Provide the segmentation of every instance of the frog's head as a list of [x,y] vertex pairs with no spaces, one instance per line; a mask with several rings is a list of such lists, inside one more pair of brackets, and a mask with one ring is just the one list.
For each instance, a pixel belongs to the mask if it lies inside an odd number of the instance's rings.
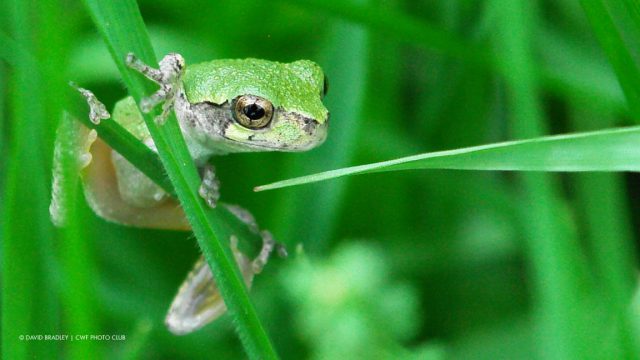
[[[176,111],[186,129],[192,137],[205,146],[231,152],[236,151],[304,151],[320,145],[326,138],[329,119],[329,114],[322,102],[326,89],[326,79],[320,67],[312,61],[300,60],[287,64],[257,59],[245,59],[243,60],[217,60],[188,67],[183,79],[185,102],[176,105]],[[184,116],[185,111],[192,115]]]

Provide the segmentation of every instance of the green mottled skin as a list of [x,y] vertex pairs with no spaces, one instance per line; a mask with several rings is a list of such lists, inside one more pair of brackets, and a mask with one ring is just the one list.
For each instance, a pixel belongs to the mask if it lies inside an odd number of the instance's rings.
[[250,94],[259,96],[270,100],[275,107],[280,107],[289,112],[294,112],[317,120],[320,124],[327,120],[327,110],[321,101],[324,79],[324,75],[320,67],[313,62],[306,60],[301,60],[290,63],[281,63],[258,59],[221,59],[188,66],[184,78],[184,90],[190,102],[194,103],[208,101],[217,104],[221,104],[240,95]]
[[[225,127],[211,127],[205,131],[197,127],[180,125],[192,156],[199,166],[204,165],[210,156],[231,152],[254,151],[305,151],[320,144],[325,139],[328,122],[328,112],[322,102],[324,87],[324,75],[320,67],[312,61],[300,60],[288,64],[258,59],[224,59],[187,66],[180,85],[189,104],[194,104],[206,102],[221,106],[242,95],[254,95],[269,100],[275,109],[273,119],[269,125],[262,129],[248,129],[233,121]],[[126,201],[137,206],[153,206],[161,196],[162,190],[116,153],[114,159],[120,192]],[[148,130],[133,98],[127,97],[116,104],[112,117],[136,137],[155,150]],[[318,130],[310,133],[305,130],[300,117],[314,120]],[[222,123],[232,117],[228,114],[216,113],[220,118],[210,118],[206,121]],[[178,119],[184,117],[180,108],[175,108]]]

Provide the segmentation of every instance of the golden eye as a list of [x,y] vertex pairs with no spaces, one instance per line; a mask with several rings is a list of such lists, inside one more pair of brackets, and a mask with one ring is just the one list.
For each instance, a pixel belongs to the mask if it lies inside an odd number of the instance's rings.
[[234,101],[234,119],[241,125],[250,129],[258,129],[263,128],[269,124],[273,116],[274,109],[272,104],[267,99],[252,95],[244,95],[237,97]]

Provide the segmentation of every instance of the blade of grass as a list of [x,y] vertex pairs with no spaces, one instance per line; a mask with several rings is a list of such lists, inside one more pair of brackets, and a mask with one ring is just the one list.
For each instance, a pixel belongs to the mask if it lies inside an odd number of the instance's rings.
[[137,323],[129,340],[122,351],[122,359],[127,360],[131,360],[140,359],[144,353],[143,351],[149,342],[153,328],[153,323],[150,319],[142,318]]
[[[71,194],[68,198],[63,199],[68,206],[69,213],[66,217],[69,225],[66,231],[60,232],[60,254],[62,268],[58,271],[51,271],[59,268],[52,258],[44,262],[44,268],[48,269],[46,278],[58,287],[57,294],[64,303],[66,332],[70,334],[98,333],[96,324],[98,318],[94,312],[96,302],[95,295],[90,284],[95,281],[87,248],[88,244],[85,237],[80,236],[81,229],[74,208],[77,176],[69,176],[67,169],[71,166],[65,163],[76,160],[66,156],[60,164],[59,171],[67,171],[67,175],[61,178],[67,180],[59,183],[63,190],[60,194]],[[38,79],[44,77],[45,70],[39,62],[11,39],[7,38],[4,34],[0,34],[0,43],[3,51],[0,51],[0,57],[14,65],[26,62],[30,68],[30,75]],[[98,353],[98,343],[86,341],[66,343],[68,358],[84,359]],[[52,106],[48,113],[57,114],[61,112],[60,104],[66,103],[68,94],[61,90],[62,81],[54,81],[50,80],[46,88],[53,89],[46,92],[60,94],[56,98],[56,105]],[[53,323],[61,316],[55,311],[48,311]],[[48,159],[52,152],[44,150],[51,147],[46,145],[43,147],[43,156]],[[56,252],[51,245],[45,252],[52,255]],[[64,280],[60,281],[60,275],[64,275]],[[65,44],[57,44],[62,49]],[[44,308],[44,298],[40,306]],[[72,143],[66,139],[63,143]],[[45,222],[49,223],[47,215]],[[54,70],[61,67],[53,67]]]
[[[238,333],[248,355],[253,358],[276,359],[277,355],[249,299],[246,287],[228,246],[223,244],[218,235],[224,233],[224,225],[217,211],[208,208],[197,192],[200,180],[174,116],[170,117],[164,126],[155,125],[152,114],[145,116],[145,121],[153,139],[165,169],[174,187],[200,246],[213,273],[226,305],[234,319]],[[85,0],[85,4],[104,39],[130,92],[138,102],[146,95],[149,88],[130,70],[126,69],[124,62],[127,52],[133,52],[149,65],[157,62],[140,13],[136,3],[132,0],[116,2],[93,0]]]
[[[65,324],[67,333],[72,334],[100,334],[99,318],[96,311],[97,297],[94,286],[97,278],[90,243],[82,226],[83,222],[80,213],[77,208],[78,192],[78,185],[77,150],[81,145],[75,143],[79,140],[74,130],[78,125],[69,115],[65,113],[58,128],[54,164],[54,189],[57,189],[63,206],[59,209],[64,220],[65,228],[60,231],[59,251],[62,269],[64,273],[64,280],[60,286],[59,293],[64,305]],[[99,343],[92,341],[73,341],[67,343],[67,356],[71,359],[87,359],[99,353]]]
[[[331,123],[331,134],[322,147],[307,154],[301,154],[291,161],[285,172],[292,175],[318,168],[320,166],[346,166],[353,158],[360,125],[359,116],[363,105],[367,57],[362,55],[367,53],[367,35],[366,30],[356,25],[341,22],[337,22],[332,28],[321,51],[324,56],[319,61],[331,82],[331,89],[325,101],[331,112],[332,119],[337,119]],[[328,184],[319,189],[304,189],[293,196],[283,197],[279,203],[274,231],[282,238],[292,240],[313,239],[305,242],[305,247],[312,252],[320,251],[327,246],[327,242],[332,236],[339,214],[339,208],[346,189],[344,184]],[[305,218],[295,222],[291,221],[303,207],[307,208]],[[349,93],[349,97],[340,96]]]
[[[393,11],[386,10],[379,6],[368,6],[348,4],[344,2],[334,1],[305,0],[296,3],[296,5],[315,11],[321,11],[368,27],[372,30],[393,38],[398,41],[457,58],[484,66],[501,75],[503,70],[497,63],[496,59],[487,49],[451,33],[407,15],[399,11]],[[576,80],[572,71],[561,73],[552,68],[536,65],[539,73],[544,75],[548,80],[545,85],[567,97],[575,96],[575,92],[592,95],[594,91],[591,85]],[[612,106],[618,106],[617,98],[611,101]]]
[[[60,131],[61,162],[53,164],[66,175],[59,181],[67,206],[66,227],[56,233],[56,249],[50,249],[51,253],[56,253],[60,269],[60,276],[54,280],[57,286],[56,294],[61,304],[60,314],[49,314],[57,321],[61,320],[65,334],[100,334],[101,324],[98,308],[99,303],[95,285],[98,278],[96,271],[95,255],[92,248],[94,243],[89,241],[84,214],[78,210],[78,196],[79,192],[75,152],[66,150],[78,140],[74,133],[67,131]],[[64,91],[68,87],[64,69],[68,69],[68,57],[74,27],[80,17],[76,13],[68,14],[60,0],[52,0],[38,4],[38,12],[47,15],[41,17],[38,38],[41,44],[36,59],[47,59],[38,63],[48,94],[57,94],[57,96],[46,96],[44,100],[48,115],[46,129],[58,129],[58,123],[62,121],[60,130],[68,130],[68,127],[79,126],[67,114],[60,116],[63,106],[67,104],[68,93]],[[65,356],[70,359],[87,359],[103,353],[104,344],[96,341],[69,341],[61,343]],[[49,150],[44,155],[48,160],[52,160],[53,136],[47,136],[45,149]]]
[[[520,212],[525,238],[525,248],[533,285],[533,302],[538,324],[536,336],[541,339],[537,349],[542,358],[567,359],[585,358],[588,354],[588,336],[592,331],[584,322],[584,315],[588,310],[589,298],[585,298],[587,279],[586,268],[575,233],[563,218],[561,196],[556,182],[548,174],[522,174],[519,178],[524,189]],[[508,54],[501,58],[504,67],[511,111],[511,133],[517,138],[539,136],[546,132],[535,76],[533,53],[530,47],[537,23],[536,4],[525,0],[491,2],[499,11],[496,41],[496,46],[502,54]]]
[[[628,316],[628,309],[637,281],[634,266],[637,262],[630,220],[627,213],[628,205],[625,198],[624,183],[621,174],[579,174],[575,176],[577,197],[583,217],[582,224],[586,231],[586,238],[593,250],[594,266],[603,294],[602,298],[605,302],[615,329],[620,331],[620,337],[615,339],[619,349],[626,354],[622,357],[630,359],[638,358],[638,345],[636,333]],[[614,119],[610,116],[596,117],[590,110],[589,104],[578,103],[573,106],[572,118],[576,128],[586,130],[614,124]]]
[[635,35],[640,34],[640,3],[636,0],[621,0],[622,3],[627,11],[627,13],[631,20],[631,25],[635,31]]
[[[6,149],[6,140],[7,140],[5,131],[8,120],[6,114],[7,107],[5,94],[7,93],[6,88],[8,78],[6,69],[7,67],[4,61],[0,61],[0,169],[5,169]],[[4,177],[0,175],[0,189],[4,189]],[[0,191],[0,203],[3,195],[2,191]],[[2,214],[0,213],[0,226],[1,228]],[[0,212],[3,210],[0,205]],[[0,37],[1,33],[2,29],[0,27]],[[0,252],[0,254],[0,260],[2,257]],[[2,265],[0,261],[0,268]]]
[[469,43],[453,34],[406,15],[396,10],[389,9],[378,5],[368,5],[364,3],[338,1],[334,0],[323,1],[317,0],[304,0],[295,3],[296,5],[308,8],[314,11],[322,11],[339,17],[343,19],[362,24],[385,35],[391,35],[401,41],[419,45],[428,49],[459,58],[481,63],[490,64],[490,55],[487,51],[474,44]]
[[640,121],[640,72],[631,54],[625,45],[624,41],[617,28],[608,9],[602,0],[581,0],[580,2],[585,12],[593,30],[616,73],[619,82],[625,94],[627,100],[627,104],[635,121]]
[[[60,252],[61,272],[54,271],[57,267],[53,258],[43,262],[44,268],[48,269],[43,277],[58,286],[58,292],[51,291],[52,296],[58,295],[63,302],[66,330],[70,334],[98,334],[97,319],[95,312],[95,294],[91,285],[95,278],[87,246],[86,236],[81,236],[81,222],[74,210],[77,176],[70,176],[68,172],[72,159],[63,147],[64,160],[60,164],[59,170],[67,173],[58,184],[63,188],[62,194],[70,196],[62,200],[70,206],[66,209],[70,212],[66,216],[68,227],[60,233]],[[59,63],[53,64],[47,62],[48,67],[44,67],[33,56],[5,35],[0,33],[0,58],[16,66],[25,62],[30,68],[30,76],[37,79],[48,78],[47,83],[42,85],[49,91],[42,92],[59,94],[49,105],[49,114],[59,114],[69,94],[60,88],[67,85],[59,78],[63,65]],[[98,353],[98,343],[85,341],[65,343],[69,349],[65,350],[70,358],[84,359]],[[43,42],[48,46],[54,47],[56,51],[64,51],[67,42],[54,36]],[[49,322],[57,322],[60,317],[57,311],[48,311],[48,315],[38,321],[50,318]],[[40,33],[52,27],[52,18],[47,18],[41,25]],[[49,119],[47,123],[40,124],[44,129],[57,128]],[[52,255],[56,252],[51,244],[44,252]],[[47,308],[46,299],[42,298],[39,302],[40,308]],[[52,152],[43,150],[43,156],[48,159]],[[64,139],[62,144],[71,144],[73,139]],[[51,299],[49,308],[55,307],[56,300]],[[51,144],[43,144],[42,149],[51,149]],[[47,13],[54,18],[55,12],[50,9]],[[52,140],[47,137],[42,139],[43,143]],[[46,118],[54,118],[57,116],[49,116]],[[63,30],[56,24],[59,31]],[[56,7],[51,3],[46,5]]]
[[594,51],[593,46],[586,46],[583,42],[568,36],[561,31],[544,27],[536,32],[536,43],[543,59],[543,66],[539,69],[538,76],[545,83],[545,88],[559,95],[569,99],[580,101],[585,98],[589,99],[600,108],[611,110],[618,114],[624,114],[627,109],[626,100],[615,74],[611,69],[607,59]]
[[546,172],[625,171],[640,171],[640,127],[628,127],[564,135],[548,136],[524,140],[520,140],[421,154],[375,163],[333,170],[277,182],[256,187],[256,191],[268,190],[310,183],[347,176],[360,174],[404,170],[437,169],[497,171],[542,171]]
[[41,78],[33,72],[38,66],[25,53],[36,54],[36,42],[33,34],[40,24],[30,16],[32,9],[29,2],[14,0],[6,3],[9,15],[9,29],[16,42],[24,51],[16,54],[16,62],[12,64],[12,96],[11,103],[12,113],[11,132],[6,171],[6,182],[4,190],[4,197],[2,252],[3,258],[2,281],[2,358],[11,359],[42,358],[57,351],[55,342],[32,342],[20,340],[20,336],[57,333],[57,326],[47,314],[55,314],[54,301],[48,301],[55,292],[47,282],[48,275],[56,269],[44,269],[48,264],[46,251],[52,244],[52,231],[47,212],[47,161],[45,157],[46,128],[47,120],[42,97],[44,88]]

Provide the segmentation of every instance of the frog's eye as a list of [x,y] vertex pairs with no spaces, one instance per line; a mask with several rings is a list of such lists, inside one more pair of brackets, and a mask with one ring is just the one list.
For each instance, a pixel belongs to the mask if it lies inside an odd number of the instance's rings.
[[234,101],[234,119],[241,125],[250,129],[259,129],[268,125],[272,118],[274,110],[272,103],[265,99],[254,95],[245,95],[237,97]]
[[323,97],[328,93],[329,87],[329,82],[327,77],[326,75],[324,76],[322,92],[321,97],[325,98]]

